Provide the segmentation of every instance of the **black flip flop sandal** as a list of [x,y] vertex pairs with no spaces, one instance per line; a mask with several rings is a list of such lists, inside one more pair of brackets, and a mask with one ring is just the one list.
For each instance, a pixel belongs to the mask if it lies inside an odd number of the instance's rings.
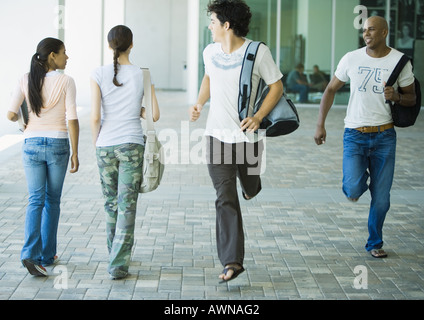
[[253,197],[249,197],[243,192],[242,191],[242,195],[245,200],[248,201],[252,199],[253,199]]
[[223,272],[222,272],[225,276],[229,270],[232,270],[233,272],[233,274],[231,278],[227,280],[221,279],[223,280],[219,282],[220,284],[228,282],[235,279],[246,270],[242,267],[238,269],[235,267],[226,267],[228,268],[224,268]]

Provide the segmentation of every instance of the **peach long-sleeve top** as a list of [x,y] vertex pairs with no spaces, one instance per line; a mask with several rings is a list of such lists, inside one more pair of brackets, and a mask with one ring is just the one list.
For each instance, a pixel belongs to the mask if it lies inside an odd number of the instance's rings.
[[26,99],[28,107],[29,120],[26,128],[24,134],[26,138],[33,137],[65,138],[68,136],[67,131],[67,120],[78,120],[76,106],[76,88],[74,80],[69,76],[60,73],[56,71],[52,71],[46,75],[42,89],[43,106],[39,117],[31,110],[29,102],[28,87],[28,78],[29,74],[25,74],[20,80],[14,92],[9,110],[17,114],[22,103]]

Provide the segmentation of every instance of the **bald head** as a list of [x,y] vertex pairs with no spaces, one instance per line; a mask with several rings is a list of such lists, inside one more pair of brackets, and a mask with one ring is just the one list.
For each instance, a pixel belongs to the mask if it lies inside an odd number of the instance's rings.
[[363,37],[368,49],[375,50],[387,50],[386,39],[389,33],[387,21],[383,17],[377,16],[372,16],[366,20],[363,29]]
[[373,16],[369,18],[366,21],[364,26],[368,24],[372,24],[375,27],[382,30],[389,30],[388,24],[385,18],[384,18],[380,16]]

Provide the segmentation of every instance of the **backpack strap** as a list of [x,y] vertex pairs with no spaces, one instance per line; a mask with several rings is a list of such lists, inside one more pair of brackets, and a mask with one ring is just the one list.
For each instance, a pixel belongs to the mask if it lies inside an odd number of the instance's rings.
[[393,86],[397,80],[400,74],[410,59],[408,56],[404,55],[403,55],[394,69],[392,73],[387,82],[386,86]]
[[[392,87],[396,82],[400,74],[410,59],[409,57],[404,54],[401,58],[396,66],[393,71],[386,84],[386,86]],[[389,103],[389,101],[386,101],[386,103]]]
[[259,46],[263,42],[253,41],[248,45],[244,58],[240,78],[239,95],[238,104],[239,118],[241,122],[244,119],[248,116],[248,113],[251,95],[252,87],[252,79],[253,69]]

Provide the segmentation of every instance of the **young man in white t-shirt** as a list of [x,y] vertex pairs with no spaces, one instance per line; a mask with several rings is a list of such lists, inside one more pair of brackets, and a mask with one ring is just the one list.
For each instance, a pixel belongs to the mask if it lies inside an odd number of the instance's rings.
[[[356,202],[363,193],[369,189],[371,196],[371,203],[368,223],[369,237],[365,248],[374,258],[384,258],[388,254],[382,249],[383,243],[382,231],[385,218],[390,206],[390,190],[392,185],[395,165],[396,137],[390,107],[385,101],[390,100],[399,103],[403,106],[408,107],[415,105],[416,98],[414,80],[411,62],[406,65],[393,88],[385,86],[388,79],[402,56],[400,52],[387,46],[388,24],[384,18],[376,16],[368,19],[364,24],[363,35],[366,47],[347,53],[341,60],[333,78],[323,95],[315,137],[315,142],[320,145],[326,142],[325,120],[334,100],[335,93],[350,79],[351,94],[345,120],[343,167],[343,191],[350,201]],[[370,177],[370,184],[366,183]]]
[[[189,109],[190,121],[195,121],[199,118],[204,105],[210,98],[210,106],[205,133],[208,143],[208,170],[217,194],[216,206],[217,222],[216,227],[218,256],[224,267],[223,273],[218,277],[224,282],[234,279],[244,271],[243,265],[244,255],[244,238],[241,211],[237,191],[237,176],[243,190],[243,197],[248,200],[257,195],[261,189],[260,170],[260,164],[263,150],[263,143],[254,132],[258,130],[263,118],[273,109],[283,94],[282,75],[272,58],[270,51],[265,45],[261,45],[258,51],[252,78],[252,97],[256,96],[256,91],[261,77],[270,87],[270,92],[257,113],[240,121],[238,109],[239,86],[241,69],[246,49],[251,41],[246,39],[251,16],[250,8],[241,0],[223,1],[210,1],[208,11],[211,15],[211,23],[209,27],[212,33],[214,43],[209,45],[204,51],[205,75],[202,82],[197,103]],[[253,97],[249,108],[253,110]],[[253,169],[254,174],[249,173],[249,169]]]

